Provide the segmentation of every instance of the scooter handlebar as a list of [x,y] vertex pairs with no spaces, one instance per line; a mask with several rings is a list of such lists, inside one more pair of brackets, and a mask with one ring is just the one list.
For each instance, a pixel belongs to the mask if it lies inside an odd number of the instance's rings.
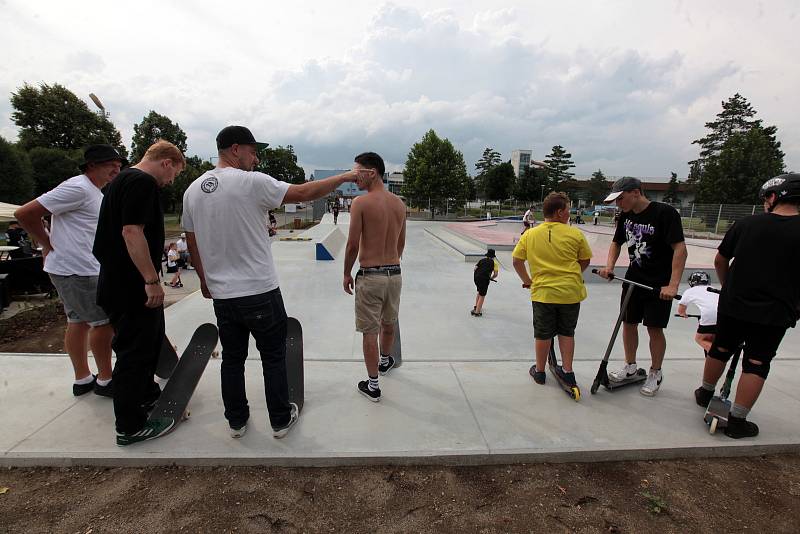
[[707,287],[706,290],[709,292],[719,294],[722,292],[720,291],[722,290],[711,287]]
[[[643,289],[649,291],[655,292],[660,294],[660,289],[651,287],[641,283],[625,279],[625,278],[615,276],[613,272],[608,273],[609,280],[613,280],[616,279],[620,281]],[[672,298],[675,300],[681,300],[683,295],[677,294]],[[591,272],[599,275],[599,270],[595,268]]]

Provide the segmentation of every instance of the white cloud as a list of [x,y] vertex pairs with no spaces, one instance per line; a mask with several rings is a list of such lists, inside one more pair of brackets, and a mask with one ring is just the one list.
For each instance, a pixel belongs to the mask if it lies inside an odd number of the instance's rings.
[[[745,1],[641,4],[632,0],[541,2],[496,1],[491,9],[476,0],[453,2],[410,0],[376,7],[366,0],[354,0],[349,7],[310,1],[280,5],[242,2],[234,9],[209,1],[187,3],[144,0],[134,7],[91,1],[80,10],[62,2],[23,3],[18,1],[3,3],[4,19],[0,23],[0,45],[13,52],[0,73],[0,92],[7,95],[26,82],[62,83],[86,100],[90,91],[99,95],[129,143],[133,125],[152,109],[172,118],[187,131],[190,154],[213,155],[215,134],[224,124],[244,123],[272,144],[293,144],[306,169],[350,166],[353,155],[366,149],[381,152],[391,169],[401,167],[409,148],[431,127],[464,152],[470,170],[485,146],[493,146],[509,158],[512,148],[532,148],[540,159],[557,143],[571,151],[582,175],[601,167],[608,174],[665,175],[675,169],[683,177],[696,149],[689,142],[703,133],[703,125],[720,110],[720,102],[738,91],[748,97],[767,124],[777,124],[789,167],[800,167],[800,128],[794,91],[800,81],[794,68],[792,20],[798,11],[790,1],[755,6]],[[15,137],[8,100],[0,97],[0,136]]]

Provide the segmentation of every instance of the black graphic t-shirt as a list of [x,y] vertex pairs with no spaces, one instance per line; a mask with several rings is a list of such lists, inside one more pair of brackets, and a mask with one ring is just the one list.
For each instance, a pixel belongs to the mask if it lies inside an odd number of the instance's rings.
[[129,168],[122,171],[107,187],[99,215],[93,251],[101,266],[98,284],[97,303],[107,310],[122,310],[144,305],[147,299],[144,287],[144,280],[129,255],[122,233],[123,225],[143,225],[150,256],[156,272],[160,272],[164,241],[164,219],[158,185],[154,177],[135,168]]
[[494,270],[495,266],[495,261],[493,258],[485,257],[479,260],[474,271],[474,281],[479,282],[488,282]]
[[797,274],[797,267],[800,260],[800,216],[785,216],[767,213],[745,217],[734,224],[728,231],[718,249],[720,255],[733,260],[721,292],[718,308],[719,312],[742,320],[759,324],[787,327],[795,325],[800,316],[800,278]]
[[681,219],[678,211],[666,204],[658,202],[651,202],[641,213],[625,212],[618,219],[613,241],[627,248],[630,262],[625,278],[657,288],[667,285],[671,277],[673,253],[672,245],[684,241]]

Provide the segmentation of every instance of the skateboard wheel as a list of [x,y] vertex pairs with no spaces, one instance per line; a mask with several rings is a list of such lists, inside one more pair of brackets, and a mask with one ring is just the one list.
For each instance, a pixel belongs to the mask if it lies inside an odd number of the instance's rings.
[[712,436],[716,432],[719,420],[717,417],[713,417],[710,423],[709,430],[709,432]]
[[577,387],[572,387],[571,390],[570,396],[577,402],[579,401],[581,396],[580,389]]

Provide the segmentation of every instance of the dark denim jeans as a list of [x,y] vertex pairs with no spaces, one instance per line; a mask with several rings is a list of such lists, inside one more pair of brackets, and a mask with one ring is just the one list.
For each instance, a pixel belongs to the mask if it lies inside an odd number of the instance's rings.
[[249,337],[252,333],[261,357],[267,407],[272,428],[284,427],[290,421],[290,405],[288,399],[288,385],[286,371],[286,351],[287,315],[279,288],[263,294],[227,299],[214,299],[214,307],[222,347],[221,386],[226,418],[231,427],[238,428],[249,420],[249,409],[245,388],[245,361],[248,355]]

